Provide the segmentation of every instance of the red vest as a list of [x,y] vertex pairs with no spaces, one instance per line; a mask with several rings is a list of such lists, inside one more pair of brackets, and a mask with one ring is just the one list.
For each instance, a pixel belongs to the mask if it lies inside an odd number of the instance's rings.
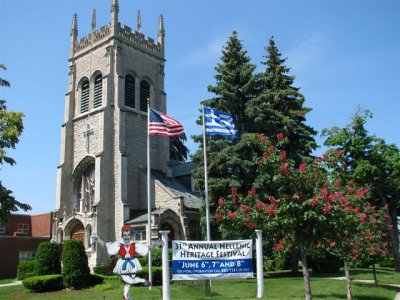
[[[131,258],[135,257],[135,243],[131,243],[133,244],[130,244],[129,249],[129,254]],[[119,255],[120,253],[121,257],[125,258],[125,257],[127,253],[125,246],[122,244],[120,244]]]

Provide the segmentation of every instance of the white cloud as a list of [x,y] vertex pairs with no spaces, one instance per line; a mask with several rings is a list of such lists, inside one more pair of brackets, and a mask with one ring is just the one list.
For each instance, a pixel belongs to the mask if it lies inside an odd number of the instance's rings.
[[301,40],[290,50],[283,56],[288,58],[287,65],[291,67],[295,72],[300,72],[307,71],[317,65],[319,60],[321,56],[328,44],[328,40],[326,35],[321,32],[316,32],[312,34]]
[[221,55],[222,49],[226,41],[226,36],[218,38],[211,41],[203,47],[194,49],[190,47],[188,47],[189,52],[183,57],[179,60],[174,62],[174,67],[200,67],[206,65],[213,65],[218,60]]

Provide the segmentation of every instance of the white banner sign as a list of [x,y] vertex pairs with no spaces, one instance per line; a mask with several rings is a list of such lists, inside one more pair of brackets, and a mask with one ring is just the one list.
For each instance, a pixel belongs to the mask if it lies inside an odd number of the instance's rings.
[[252,255],[252,240],[235,240],[233,241],[214,241],[210,242],[204,241],[172,241],[173,250],[172,265],[172,280],[198,280],[213,279],[236,278],[253,278]]

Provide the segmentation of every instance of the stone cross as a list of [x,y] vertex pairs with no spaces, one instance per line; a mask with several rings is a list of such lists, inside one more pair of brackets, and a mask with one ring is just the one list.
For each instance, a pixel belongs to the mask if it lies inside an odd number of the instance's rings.
[[94,134],[93,133],[93,129],[90,128],[90,124],[86,124],[86,128],[83,130],[83,134],[86,140],[85,139],[86,149],[87,153],[89,153],[89,146],[90,138],[89,140],[90,135]]

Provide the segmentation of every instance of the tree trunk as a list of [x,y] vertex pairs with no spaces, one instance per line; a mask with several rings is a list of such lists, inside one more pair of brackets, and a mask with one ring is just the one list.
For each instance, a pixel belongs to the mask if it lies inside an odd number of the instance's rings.
[[350,275],[350,271],[349,266],[347,260],[344,260],[344,265],[346,281],[347,296],[347,300],[352,300],[352,282],[351,284],[352,279]]
[[304,283],[306,300],[311,300],[312,298],[311,288],[309,271],[308,267],[307,258],[306,252],[303,245],[301,243],[300,247],[300,251],[301,259],[303,274]]
[[390,211],[393,228],[392,244],[394,261],[394,268],[396,272],[400,272],[400,254],[399,237],[399,233],[397,221],[397,208],[392,208]]
[[393,203],[388,203],[387,199],[383,193],[380,189],[377,189],[377,192],[383,204],[388,206],[389,214],[390,216],[389,221],[390,219],[390,225],[393,225],[392,230],[390,230],[391,246],[392,253],[394,260],[394,269],[396,272],[400,272],[400,256],[399,231],[397,225],[397,207],[394,205],[390,205]]
[[296,274],[298,271],[298,251],[292,248],[290,257],[291,259],[291,270],[293,274]]
[[372,265],[373,269],[373,285],[376,286],[378,285],[377,278],[376,270],[375,266],[375,262],[374,261]]

